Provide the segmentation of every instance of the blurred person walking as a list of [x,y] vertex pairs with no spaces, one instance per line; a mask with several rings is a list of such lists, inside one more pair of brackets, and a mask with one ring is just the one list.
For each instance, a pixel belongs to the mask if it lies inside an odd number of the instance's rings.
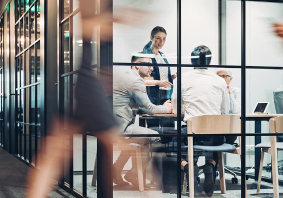
[[[98,80],[94,75],[91,67],[92,57],[91,45],[90,42],[92,38],[95,26],[100,25],[100,29],[106,30],[100,36],[100,41],[105,43],[112,42],[109,32],[112,31],[112,26],[113,22],[126,23],[124,24],[134,23],[143,17],[143,11],[131,9],[124,9],[118,17],[113,18],[111,10],[107,10],[108,7],[102,8],[100,15],[95,15],[95,7],[96,1],[92,0],[80,0],[80,8],[82,19],[82,25],[83,47],[82,64],[79,70],[77,80],[75,97],[77,101],[77,105],[75,110],[74,116],[67,119],[67,121],[60,116],[55,116],[50,128],[49,133],[44,139],[44,145],[38,155],[38,164],[39,170],[30,172],[28,178],[28,183],[30,188],[25,196],[29,198],[36,198],[47,197],[54,184],[54,180],[59,181],[63,174],[62,170],[64,162],[72,160],[65,156],[70,152],[70,148],[65,145],[66,137],[73,134],[79,134],[85,131],[89,132],[96,136],[101,143],[102,150],[103,154],[104,162],[108,160],[111,162],[113,142],[124,143],[124,139],[120,137],[122,133],[118,131],[112,111],[107,101],[103,90],[109,90],[106,83],[106,87],[102,87]],[[105,163],[102,169],[109,174],[102,177],[99,186],[98,193],[100,193],[100,197],[110,197],[111,192],[105,188],[110,181],[112,184],[112,169],[106,171],[105,168],[113,166]],[[64,123],[66,130],[62,130],[60,127]]]

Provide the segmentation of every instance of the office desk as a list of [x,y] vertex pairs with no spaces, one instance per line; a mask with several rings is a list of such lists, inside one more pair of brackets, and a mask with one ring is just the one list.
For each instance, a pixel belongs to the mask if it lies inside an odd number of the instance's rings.
[[[261,122],[264,121],[268,121],[273,117],[283,116],[283,114],[247,114],[246,117],[246,121],[255,121],[255,133],[262,133],[261,128]],[[167,118],[165,117],[176,118],[177,120],[177,114],[155,114],[151,115],[143,114],[140,119],[140,124],[145,127],[145,121],[146,119]],[[255,151],[255,180],[258,180],[259,169],[261,156],[261,152],[260,148],[256,148]],[[255,145],[261,143],[261,136],[255,136]],[[268,133],[269,131],[265,132]]]
[[[274,117],[283,116],[283,114],[247,114],[246,117],[246,121],[255,121],[255,133],[262,133],[261,130],[261,122],[264,121],[269,121],[270,118]],[[255,180],[258,180],[259,169],[261,156],[261,152],[260,148],[255,148]],[[255,145],[261,143],[261,136],[255,136]],[[268,133],[269,131],[265,132]]]

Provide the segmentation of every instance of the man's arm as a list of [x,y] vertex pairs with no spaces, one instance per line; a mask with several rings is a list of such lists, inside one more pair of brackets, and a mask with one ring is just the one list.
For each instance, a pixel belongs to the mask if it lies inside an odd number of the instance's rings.
[[140,109],[146,112],[147,113],[167,113],[169,112],[168,108],[162,105],[155,105],[151,103],[146,92],[146,87],[143,80],[141,79],[137,79],[139,80],[134,81],[131,87],[131,89],[130,91],[137,105],[139,105]]
[[234,89],[230,95],[229,93],[230,101],[230,108],[233,114],[240,114],[241,112],[241,90],[239,89]]

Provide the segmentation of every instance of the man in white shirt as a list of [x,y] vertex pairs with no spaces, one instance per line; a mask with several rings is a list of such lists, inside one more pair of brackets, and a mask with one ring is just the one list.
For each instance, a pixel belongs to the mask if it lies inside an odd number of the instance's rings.
[[240,114],[241,112],[241,91],[240,89],[236,87],[232,87],[230,84],[230,83],[232,80],[233,79],[232,72],[230,69],[222,68],[220,69],[218,69],[216,73],[217,73],[218,76],[222,77],[225,81],[227,85],[227,90],[229,95],[230,101],[230,108],[229,113],[232,114]]
[[[227,91],[227,86],[224,80],[220,77],[214,73],[209,71],[205,68],[195,67],[193,71],[189,71],[183,74],[182,75],[182,82],[181,86],[182,94],[182,104],[185,114],[184,118],[184,122],[187,122],[188,119],[195,116],[206,115],[213,115],[228,114],[230,107],[229,100],[229,96]],[[206,152],[206,163],[204,167],[205,178],[203,186],[205,193],[209,196],[213,195],[214,184],[216,175],[217,155],[212,152]],[[202,45],[195,48],[191,55],[191,60],[193,65],[209,65],[212,57],[211,52],[209,48],[203,45]],[[223,136],[214,136],[212,137],[208,137],[209,141],[204,141],[204,145],[219,145],[224,143],[225,139]],[[186,127],[182,130],[185,134],[187,132]],[[182,163],[183,165],[187,162],[183,161]],[[194,142],[197,138],[194,138]],[[185,172],[187,167],[185,166]]]

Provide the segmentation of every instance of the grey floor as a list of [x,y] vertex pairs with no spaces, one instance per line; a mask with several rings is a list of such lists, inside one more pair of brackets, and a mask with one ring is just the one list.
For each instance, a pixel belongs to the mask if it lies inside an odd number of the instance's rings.
[[[24,198],[25,196],[26,190],[29,188],[26,184],[27,174],[29,171],[34,171],[21,161],[1,148],[0,149],[0,198]],[[65,198],[70,197],[70,198],[74,197],[59,188],[52,191],[49,195],[50,198]]]
[[[18,159],[1,148],[0,149],[0,198],[24,198],[26,190],[29,187],[26,185],[27,173],[29,171],[33,171],[29,167]],[[143,192],[140,192],[134,189],[133,186],[122,187],[114,185],[113,187],[114,191],[114,197],[117,198],[164,198],[171,198],[176,197],[176,191],[172,190],[171,193],[162,193],[160,186],[154,185],[151,186],[152,188]],[[215,191],[213,197],[226,198],[236,198],[240,197],[241,190],[240,179],[238,184],[231,184],[231,178],[226,173],[226,184],[227,194],[220,194],[219,178],[216,181]],[[248,197],[261,198],[273,197],[273,187],[271,183],[262,182],[261,191],[259,195],[256,194],[256,190],[257,182],[251,179],[247,180]],[[58,188],[49,194],[49,198],[61,198],[74,197],[63,190]],[[96,187],[91,186],[92,175],[88,175],[88,197],[96,197]],[[79,174],[74,177],[74,184],[76,189],[80,190],[82,186],[81,177]],[[203,191],[201,185],[195,188],[195,197],[207,197]],[[280,185],[280,197],[283,197],[283,187]],[[190,195],[188,194],[181,196],[183,197],[187,197]],[[203,178],[201,178],[201,183],[203,182]]]

